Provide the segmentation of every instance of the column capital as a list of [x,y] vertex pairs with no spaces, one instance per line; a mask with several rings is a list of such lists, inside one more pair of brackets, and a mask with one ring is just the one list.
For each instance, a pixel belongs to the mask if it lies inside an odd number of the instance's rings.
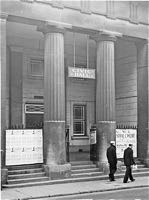
[[91,36],[90,38],[96,41],[96,42],[103,41],[111,41],[115,42],[117,39],[117,37],[122,37],[122,34],[118,32],[116,32],[105,30],[100,30],[99,33],[96,34]]
[[69,29],[72,28],[72,25],[67,23],[59,22],[51,20],[50,21],[46,21],[46,22],[37,27],[37,31],[39,31],[43,33],[43,34],[52,33],[65,33],[66,29],[69,28]]

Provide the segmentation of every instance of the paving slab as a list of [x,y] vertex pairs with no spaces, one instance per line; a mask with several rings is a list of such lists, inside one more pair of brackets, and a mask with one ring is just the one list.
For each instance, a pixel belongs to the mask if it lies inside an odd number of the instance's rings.
[[70,183],[58,184],[48,185],[36,186],[20,188],[14,188],[8,189],[10,188],[4,188],[1,193],[1,200],[22,200],[44,198],[49,197],[64,196],[76,194],[81,194],[85,193],[98,192],[108,191],[124,189],[142,187],[149,187],[149,176],[145,176],[147,177],[136,177],[136,178],[135,182],[123,183],[123,179],[121,178],[120,178],[113,182],[111,182],[107,180],[100,180],[96,181],[80,182]]

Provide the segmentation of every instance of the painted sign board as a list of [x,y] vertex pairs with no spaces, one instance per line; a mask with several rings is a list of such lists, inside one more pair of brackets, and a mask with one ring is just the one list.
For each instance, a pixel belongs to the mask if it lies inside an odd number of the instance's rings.
[[94,79],[95,79],[95,69],[82,68],[72,67],[68,67],[68,77],[79,78]]
[[116,129],[116,144],[117,158],[123,158],[124,150],[127,148],[129,144],[133,144],[133,156],[136,157],[137,157],[137,130],[135,129]]
[[42,129],[16,129],[11,130],[6,130],[6,165],[17,165],[26,164],[43,163],[43,140]]

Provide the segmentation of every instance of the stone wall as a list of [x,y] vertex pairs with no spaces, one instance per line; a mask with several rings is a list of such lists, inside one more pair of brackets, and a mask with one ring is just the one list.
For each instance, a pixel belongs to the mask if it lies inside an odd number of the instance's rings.
[[117,124],[136,126],[137,124],[137,60],[136,49],[133,43],[124,41],[118,41],[116,45],[116,66],[115,70],[116,92],[116,118]]

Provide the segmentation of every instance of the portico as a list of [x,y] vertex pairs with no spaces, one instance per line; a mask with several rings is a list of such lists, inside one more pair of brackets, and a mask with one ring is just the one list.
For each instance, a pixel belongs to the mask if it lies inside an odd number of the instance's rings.
[[[147,58],[148,54],[148,44],[146,30],[146,25],[129,24],[127,31],[118,22],[105,17],[106,25],[104,26],[101,20],[104,16],[100,16],[99,24],[91,24],[95,17],[81,13],[83,21],[90,17],[90,20],[82,26],[78,19],[77,24],[74,16],[80,16],[79,11],[71,18],[67,13],[69,9],[63,9],[63,6],[57,8],[49,5],[45,12],[45,5],[41,8],[42,16],[37,15],[34,9],[31,16],[28,16],[25,5],[31,10],[32,4],[18,2],[17,5],[22,7],[24,11],[23,15],[10,12],[9,6],[5,8],[1,16],[2,37],[1,44],[2,53],[1,64],[1,82],[2,86],[1,93],[1,148],[3,152],[2,161],[2,173],[7,172],[5,161],[5,130],[12,126],[27,127],[27,120],[31,119],[27,117],[32,115],[32,119],[38,118],[39,114],[43,117],[44,131],[44,140],[43,144],[44,152],[44,158],[43,162],[47,173],[51,178],[60,178],[70,176],[71,166],[66,160],[65,133],[65,126],[69,125],[70,159],[78,160],[78,154],[87,155],[84,159],[89,159],[89,150],[90,146],[89,139],[90,129],[93,124],[96,124],[97,130],[97,166],[100,167],[106,162],[106,149],[110,140],[115,140],[115,133],[116,125],[138,125],[138,157],[148,164],[148,134],[148,62]],[[68,72],[69,67],[84,69],[95,69],[95,75],[87,78],[69,77]],[[59,11],[63,17],[62,19],[57,18],[54,20],[49,17],[49,9],[53,16],[58,16]],[[138,26],[142,26],[142,32],[137,32]],[[37,10],[41,7],[36,2]],[[122,20],[122,23],[126,25],[128,22]],[[112,29],[110,25],[111,20],[113,24]],[[40,108],[44,106],[44,111]]]

